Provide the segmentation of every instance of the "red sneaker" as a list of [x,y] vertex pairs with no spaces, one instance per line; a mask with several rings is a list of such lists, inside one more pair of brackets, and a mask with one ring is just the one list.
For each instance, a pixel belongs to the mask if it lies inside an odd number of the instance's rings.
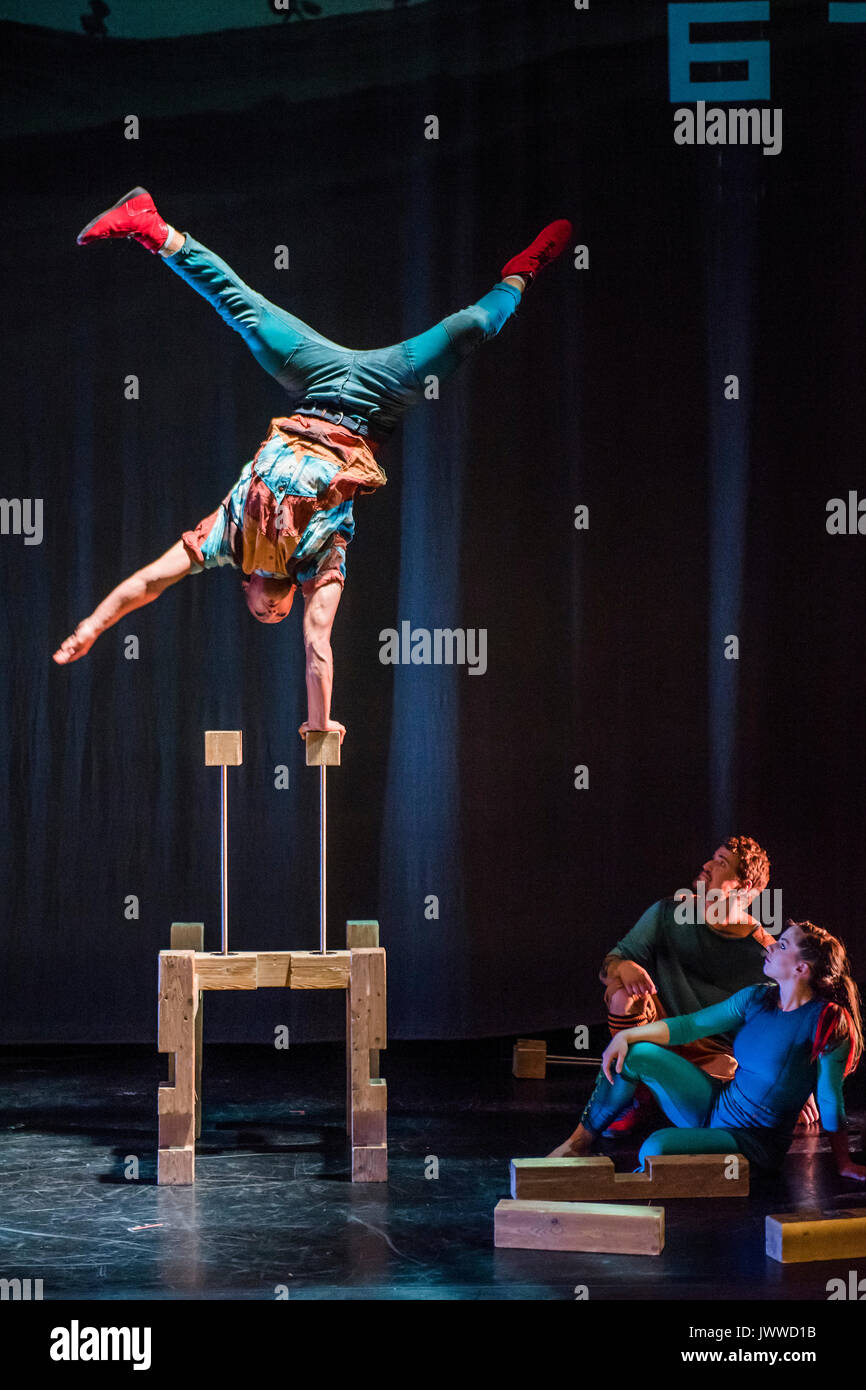
[[153,253],[159,252],[169,236],[169,226],[159,216],[150,194],[143,187],[135,187],[111,207],[89,222],[77,236],[77,244],[84,245],[101,238],[134,238]]
[[652,1093],[641,1083],[630,1105],[603,1131],[603,1137],[621,1137],[630,1133],[638,1123],[642,1113],[646,1114],[648,1103],[652,1101]]
[[569,221],[561,219],[549,224],[526,249],[507,262],[502,271],[501,278],[511,275],[520,275],[526,280],[527,284],[531,283],[540,271],[561,255],[569,243],[573,233],[572,225]]

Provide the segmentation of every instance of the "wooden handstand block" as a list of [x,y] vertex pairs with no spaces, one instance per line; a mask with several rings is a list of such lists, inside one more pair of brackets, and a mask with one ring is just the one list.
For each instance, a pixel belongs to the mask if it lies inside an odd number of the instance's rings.
[[340,731],[334,730],[327,730],[323,731],[309,730],[305,736],[306,766],[339,766],[341,761]]
[[707,1154],[651,1156],[646,1159],[647,1172],[617,1173],[608,1157],[546,1158],[515,1159],[511,1161],[511,1192],[513,1198],[529,1200],[578,1201],[667,1200],[671,1198],[690,1198],[747,1196],[749,1191],[749,1163],[742,1155]]
[[205,732],[205,766],[242,765],[242,731],[209,730]]
[[866,1256],[866,1211],[859,1209],[828,1213],[810,1210],[778,1215],[767,1215],[765,1224],[767,1256],[784,1263],[862,1258]]
[[547,1045],[544,1040],[524,1039],[517,1039],[513,1049],[512,1071],[515,1077],[525,1079],[544,1079],[546,1074]]
[[626,1254],[659,1255],[664,1248],[664,1209],[659,1207],[549,1201],[503,1200],[496,1205],[494,1216],[494,1243],[496,1247]]

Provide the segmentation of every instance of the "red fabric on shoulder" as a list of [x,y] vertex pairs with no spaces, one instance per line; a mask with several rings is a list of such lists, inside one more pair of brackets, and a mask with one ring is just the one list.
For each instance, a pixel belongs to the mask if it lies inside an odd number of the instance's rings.
[[848,1026],[849,1049],[844,1073],[846,1077],[852,1069],[855,1045],[853,1021],[847,1009],[833,1001],[828,1001],[822,1011],[818,1021],[810,1060],[814,1062],[827,1047],[843,1016]]

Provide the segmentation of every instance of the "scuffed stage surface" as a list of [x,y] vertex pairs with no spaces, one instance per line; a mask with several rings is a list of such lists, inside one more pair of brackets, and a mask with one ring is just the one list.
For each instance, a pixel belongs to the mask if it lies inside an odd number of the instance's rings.
[[[764,1216],[800,1205],[866,1208],[866,1187],[836,1179],[825,1137],[797,1137],[780,1180],[754,1180],[750,1199],[666,1202],[667,1245],[660,1258],[493,1250],[493,1207],[508,1191],[508,1159],[547,1151],[568,1133],[591,1086],[589,1070],[557,1068],[546,1081],[516,1081],[510,1075],[510,1039],[468,1043],[395,1043],[382,1058],[389,1085],[390,1179],[384,1186],[349,1184],[344,1127],[344,1058],[340,1044],[296,1046],[287,1050],[206,1045],[204,1067],[204,1121],[194,1189],[156,1187],[156,1088],[165,1077],[165,1059],[145,1048],[6,1048],[0,1056],[0,1276],[42,1279],[44,1299],[319,1299],[573,1300],[580,1284],[592,1299],[826,1299],[826,1279],[846,1272],[850,1261],[784,1267],[764,1257]],[[846,1089],[853,1122],[862,1122],[866,1105],[864,1077],[856,1076]],[[635,1147],[623,1141],[603,1144],[620,1168],[632,1167]],[[138,1159],[138,1180],[126,1178]]]

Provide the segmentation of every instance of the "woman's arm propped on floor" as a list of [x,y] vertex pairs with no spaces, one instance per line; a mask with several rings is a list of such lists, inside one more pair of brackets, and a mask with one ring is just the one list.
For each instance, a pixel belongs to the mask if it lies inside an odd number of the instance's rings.
[[83,620],[52,656],[56,664],[68,664],[77,660],[87,652],[101,633],[116,623],[128,613],[155,600],[165,589],[190,573],[193,561],[183,541],[179,539],[172,547],[155,561],[132,574],[112,591],[98,606],[91,615]]

